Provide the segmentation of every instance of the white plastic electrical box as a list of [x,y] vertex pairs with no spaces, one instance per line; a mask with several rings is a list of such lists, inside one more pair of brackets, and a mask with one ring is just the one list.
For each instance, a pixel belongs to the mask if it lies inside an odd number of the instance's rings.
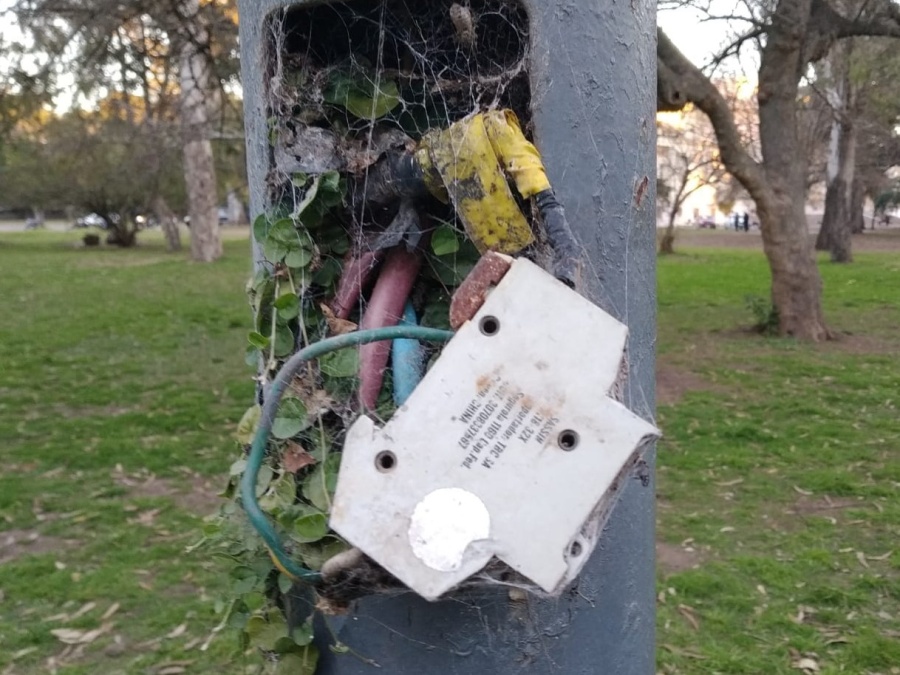
[[434,600],[498,558],[548,593],[557,593],[578,574],[594,548],[625,471],[632,466],[645,442],[660,435],[657,429],[608,395],[619,377],[627,335],[627,327],[527,260],[516,259],[473,317],[461,327],[408,400],[382,428],[364,415],[351,427],[346,438],[330,523],[333,529],[423,597]]

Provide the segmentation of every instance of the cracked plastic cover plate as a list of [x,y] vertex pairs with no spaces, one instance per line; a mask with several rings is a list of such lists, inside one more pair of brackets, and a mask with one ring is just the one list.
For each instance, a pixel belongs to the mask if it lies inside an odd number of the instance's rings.
[[547,592],[557,592],[580,571],[597,541],[589,522],[608,507],[621,470],[632,461],[644,441],[660,432],[607,395],[618,374],[627,336],[625,326],[527,260],[516,260],[473,318],[462,326],[406,403],[383,428],[363,416],[347,431],[330,526],[421,596],[433,600],[477,572],[496,556]]

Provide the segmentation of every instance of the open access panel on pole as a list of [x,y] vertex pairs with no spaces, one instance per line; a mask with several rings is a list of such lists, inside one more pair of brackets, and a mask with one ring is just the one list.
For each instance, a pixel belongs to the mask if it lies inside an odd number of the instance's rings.
[[[581,252],[580,292],[628,327],[626,378],[615,395],[640,418],[653,419],[654,272],[653,175],[655,51],[653,5],[486,1],[478,3],[324,3],[241,2],[241,39],[252,213],[272,214],[285,195],[276,188],[286,174],[347,173],[377,159],[370,157],[418,140],[434,127],[449,127],[465,114],[492,109],[510,109],[538,148],[557,197],[564,206]],[[643,465],[622,477],[618,501],[591,557],[575,582],[553,590],[556,597],[511,592],[501,583],[451,591],[444,600],[429,602],[412,593],[373,594],[353,601],[348,615],[327,619],[343,643],[389,672],[649,673],[653,671],[653,516],[652,455],[644,448]],[[334,125],[312,117],[279,129],[278,117],[302,116],[304,106],[289,97],[295,92],[320,91],[325,105],[346,110],[346,123]],[[369,672],[374,666],[353,656],[328,652],[329,631],[321,630],[319,673]],[[533,500],[552,514],[566,485],[534,491]],[[304,81],[303,58],[334,58],[315,74],[325,82]],[[553,255],[540,241],[525,254],[552,270]],[[433,569],[456,564],[425,544],[420,551]],[[564,321],[567,332],[578,333],[578,320],[554,316],[554,307],[542,307],[544,322]],[[429,258],[437,252],[433,214],[424,214]],[[412,512],[432,493],[465,512],[465,500],[441,495],[438,487],[414,502]],[[266,249],[257,243],[254,248],[258,265],[266,265]],[[535,542],[541,540],[540,524],[526,525]],[[352,144],[365,126],[366,143]],[[355,67],[377,76],[359,79]],[[366,537],[350,524],[348,536]],[[390,122],[366,127],[367,118]],[[404,528],[411,552],[416,539]],[[552,429],[557,442],[564,427]],[[466,535],[478,541],[477,527]]]

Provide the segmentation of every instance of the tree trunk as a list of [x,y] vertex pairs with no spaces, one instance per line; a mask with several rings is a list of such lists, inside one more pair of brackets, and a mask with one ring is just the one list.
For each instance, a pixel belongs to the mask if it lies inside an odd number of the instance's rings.
[[855,176],[857,131],[853,119],[855,93],[849,78],[849,43],[833,46],[832,60],[835,66],[829,68],[837,81],[828,91],[828,98],[834,111],[827,168],[828,183],[822,224],[816,242],[816,249],[830,251],[832,262],[852,262],[852,242],[851,235],[852,205]]
[[674,254],[675,228],[675,220],[677,211],[677,207],[670,211],[668,224],[664,234],[660,241],[659,250],[660,254]]
[[[772,272],[771,294],[773,306],[778,316],[779,334],[814,341],[822,341],[830,337],[821,308],[822,283],[814,259],[812,243],[807,233],[802,201],[797,201],[788,194],[779,194],[775,201],[774,208],[759,208],[759,214],[764,250]],[[802,232],[797,223],[803,226]]]
[[171,210],[165,200],[162,196],[156,196],[152,202],[152,207],[154,214],[162,229],[165,237],[168,251],[173,252],[181,249],[181,244],[180,233],[175,215]]
[[862,234],[865,229],[864,211],[865,199],[865,189],[861,180],[856,176],[853,183],[850,207],[850,229],[852,234]]
[[762,52],[758,91],[760,138],[763,162],[758,162],[746,151],[728,103],[705,74],[687,60],[662,31],[658,31],[658,59],[664,63],[657,76],[672,80],[663,87],[658,87],[658,96],[668,93],[671,97],[658,103],[658,109],[672,109],[691,101],[707,114],[715,130],[722,163],[748,191],[756,203],[765,253],[772,273],[771,298],[779,319],[779,333],[810,341],[820,341],[830,337],[821,308],[821,283],[805,217],[805,167],[799,144],[796,111],[799,83],[805,64],[802,57],[804,28],[809,19],[811,0],[799,0],[795,3],[779,2]]
[[762,199],[756,199],[760,220],[764,249],[772,271],[772,301],[779,319],[779,333],[810,341],[821,341],[831,337],[823,316],[821,301],[822,284],[816,264],[805,215],[805,162],[800,148],[796,116],[796,103],[800,78],[805,64],[802,57],[803,31],[809,16],[809,0],[802,0],[796,3],[779,3],[772,22],[784,28],[770,31],[761,58],[758,95],[760,140],[766,181]]
[[198,0],[185,0],[182,4],[187,34],[181,49],[180,76],[182,105],[181,109],[184,144],[184,167],[189,206],[191,237],[191,256],[194,261],[212,262],[223,254],[217,214],[216,180],[212,149],[209,137],[209,118],[206,102],[208,96],[210,79],[209,64],[204,52],[208,44],[208,36],[200,21]]

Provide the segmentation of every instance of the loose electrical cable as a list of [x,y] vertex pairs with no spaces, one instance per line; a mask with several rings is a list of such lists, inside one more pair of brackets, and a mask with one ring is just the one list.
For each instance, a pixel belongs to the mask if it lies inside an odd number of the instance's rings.
[[283,548],[280,538],[258,503],[256,492],[258,474],[263,461],[277,410],[283,395],[303,365],[311,360],[337,350],[385,340],[410,339],[437,342],[448,342],[453,336],[453,332],[419,326],[399,325],[389,327],[358,331],[325,339],[306,347],[295,354],[283,365],[273,380],[264,403],[258,427],[252,441],[240,487],[242,504],[251,524],[263,540],[277,568],[295,580],[312,584],[320,578],[320,574],[299,565],[290,558]]

